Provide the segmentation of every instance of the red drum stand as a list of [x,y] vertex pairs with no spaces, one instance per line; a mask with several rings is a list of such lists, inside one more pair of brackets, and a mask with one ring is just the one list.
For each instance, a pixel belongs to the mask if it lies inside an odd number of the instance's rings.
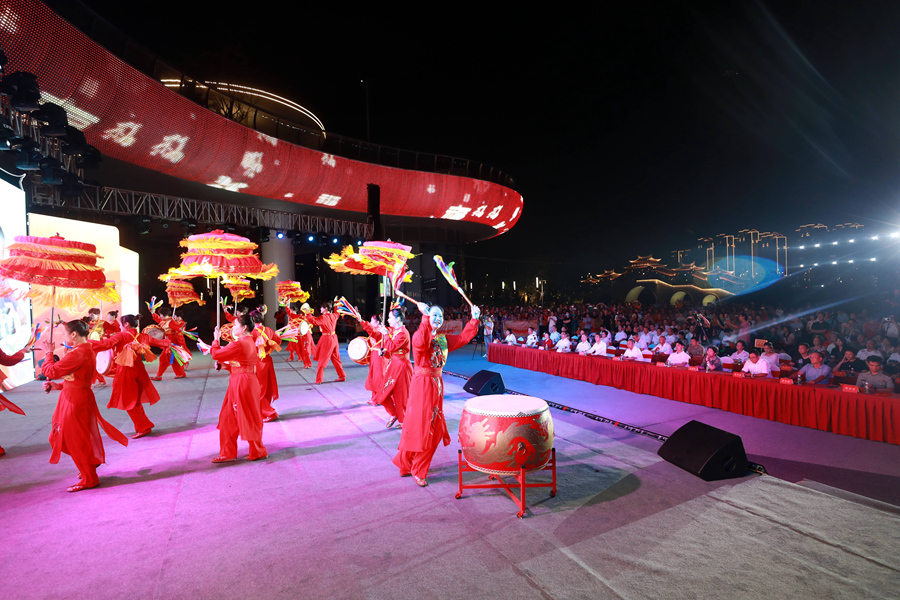
[[[465,489],[504,489],[518,507],[517,518],[523,518],[526,510],[526,488],[536,488],[551,487],[550,497],[555,497],[557,490],[557,480],[555,448],[552,448],[549,462],[542,468],[529,472],[552,471],[552,482],[546,483],[526,483],[526,471],[520,468],[519,473],[509,473],[505,475],[489,474],[489,480],[493,480],[498,483],[463,484],[463,472],[484,472],[470,466],[463,458],[462,450],[458,450],[458,457],[459,491],[455,494],[455,499],[460,499]],[[503,480],[504,476],[515,477],[515,482],[508,483]],[[518,498],[514,492],[517,488],[519,492]]]

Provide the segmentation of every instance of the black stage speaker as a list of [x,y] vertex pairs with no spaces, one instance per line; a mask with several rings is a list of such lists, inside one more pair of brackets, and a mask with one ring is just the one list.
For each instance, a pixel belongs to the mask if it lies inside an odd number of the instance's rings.
[[483,395],[489,395],[504,394],[506,390],[501,376],[499,373],[483,370],[477,373],[468,380],[464,386],[464,390],[472,394],[480,396]]
[[660,448],[658,454],[665,460],[707,481],[745,476],[749,463],[740,437],[695,420],[692,420],[674,432]]

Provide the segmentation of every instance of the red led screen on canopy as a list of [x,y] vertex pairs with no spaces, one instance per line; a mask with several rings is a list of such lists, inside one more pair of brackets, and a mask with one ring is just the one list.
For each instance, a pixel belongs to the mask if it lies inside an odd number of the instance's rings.
[[229,120],[199,106],[134,69],[100,46],[37,0],[4,0],[0,13],[0,43],[10,59],[5,72],[28,71],[37,75],[43,101],[58,103],[68,111],[70,124],[83,131],[89,142],[107,156],[173,176],[227,190],[296,203],[364,213],[367,207],[367,183],[380,185],[382,214],[475,222],[491,226],[500,234],[511,228],[522,214],[522,195],[504,186],[471,178],[393,168],[346,159],[281,141]]

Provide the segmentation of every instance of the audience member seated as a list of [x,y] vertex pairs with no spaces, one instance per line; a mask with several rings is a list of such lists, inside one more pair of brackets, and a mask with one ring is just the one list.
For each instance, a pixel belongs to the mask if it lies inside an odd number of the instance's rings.
[[586,333],[582,333],[580,340],[575,349],[576,352],[581,353],[587,353],[591,349],[591,345],[589,341]]
[[862,360],[867,361],[869,356],[877,355],[883,360],[884,358],[879,350],[876,349],[876,343],[874,339],[870,339],[866,341],[865,349],[861,350],[857,353],[857,357]]
[[636,347],[633,340],[629,339],[626,343],[626,349],[622,357],[624,359],[643,359],[643,354],[640,348]]
[[832,380],[832,369],[823,363],[826,355],[825,351],[812,351],[810,354],[810,363],[803,366],[798,372],[790,377],[794,379],[802,379],[811,384],[818,384],[823,385],[830,384]]
[[767,361],[770,365],[770,370],[780,372],[781,367],[780,364],[780,357],[779,353],[775,352],[771,343],[766,343],[763,348],[763,352],[760,356],[760,358]]
[[541,346],[546,349],[550,349],[554,345],[550,337],[550,333],[544,332],[541,342]]
[[872,355],[866,361],[869,370],[860,374],[857,379],[856,385],[862,388],[867,386],[873,389],[885,389],[893,392],[895,386],[892,378],[883,372],[883,361],[880,356]]
[[624,326],[618,325],[618,330],[614,337],[614,342],[621,343],[628,339],[628,335],[625,331]]
[[537,347],[538,342],[538,338],[533,328],[528,326],[527,330],[526,347],[532,348]]
[[550,325],[549,330],[549,336],[551,340],[554,345],[560,341],[561,337],[554,325]]
[[517,344],[517,340],[515,336],[510,329],[505,329],[505,336],[503,342],[506,344],[515,346]]
[[687,367],[690,362],[690,355],[684,351],[684,343],[678,340],[675,344],[675,351],[668,356],[666,363],[670,366],[674,366]]
[[810,321],[807,325],[807,331],[812,334],[823,334],[831,329],[831,325],[825,321],[825,316],[824,312],[820,311],[816,314],[815,320]]
[[740,340],[736,342],[735,352],[728,356],[734,363],[739,361],[743,362],[747,361],[749,357],[749,353],[746,351],[744,342]]
[[754,378],[766,378],[771,377],[770,363],[760,359],[759,351],[755,349],[751,349],[748,353],[748,360],[743,364],[742,372]]
[[714,346],[709,346],[706,350],[703,366],[706,371],[722,371],[724,370],[721,359],[718,357],[717,350]]
[[601,335],[596,335],[594,343],[586,354],[598,356],[602,356],[607,354],[607,343]]
[[670,355],[673,351],[671,346],[666,340],[666,336],[662,336],[659,338],[659,342],[656,346],[653,351],[656,354]]
[[692,337],[689,344],[688,348],[686,350],[687,354],[692,357],[703,357],[705,353],[704,347],[700,344],[700,340],[696,337]]
[[571,351],[571,343],[567,333],[563,332],[561,335],[560,340],[555,344],[554,349],[558,352],[562,353],[566,353]]
[[[851,349],[847,349],[844,353],[844,355],[841,360],[832,367],[832,371],[846,371],[860,373],[866,370],[866,362],[857,358],[855,351]],[[873,355],[873,357],[877,357],[881,361],[881,356]],[[879,363],[879,367],[881,367],[881,363]]]

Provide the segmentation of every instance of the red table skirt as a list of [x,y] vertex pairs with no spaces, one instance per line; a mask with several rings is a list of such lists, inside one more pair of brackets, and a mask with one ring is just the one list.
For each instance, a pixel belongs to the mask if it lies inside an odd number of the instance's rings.
[[865,439],[900,444],[900,397],[849,393],[836,388],[810,386],[783,385],[774,380],[743,379],[727,374],[697,372],[676,368],[662,368],[648,363],[611,360],[607,358],[560,353],[492,343],[488,345],[488,361],[530,370],[678,401],[690,403],[793,425],[798,425]]

